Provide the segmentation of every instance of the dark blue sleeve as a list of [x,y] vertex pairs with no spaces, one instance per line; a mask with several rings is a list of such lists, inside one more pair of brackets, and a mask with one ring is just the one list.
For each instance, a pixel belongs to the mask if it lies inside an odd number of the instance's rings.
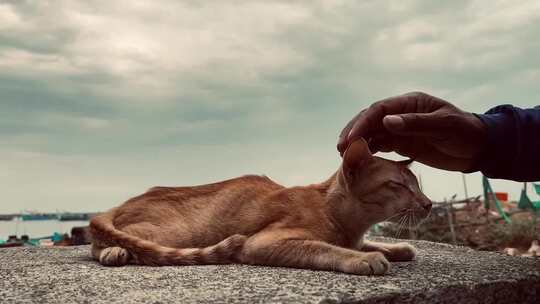
[[488,134],[487,143],[476,167],[476,169],[482,172],[487,177],[513,180],[518,181],[540,181],[540,106],[530,109],[523,109],[509,105],[502,105],[494,108],[483,114],[477,115],[487,126]]

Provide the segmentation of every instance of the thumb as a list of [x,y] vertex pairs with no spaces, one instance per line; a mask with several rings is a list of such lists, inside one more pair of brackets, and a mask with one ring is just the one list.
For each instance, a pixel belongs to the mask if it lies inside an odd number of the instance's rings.
[[432,135],[443,131],[446,121],[437,115],[430,113],[406,113],[408,114],[388,115],[383,118],[383,124],[389,132],[400,135]]

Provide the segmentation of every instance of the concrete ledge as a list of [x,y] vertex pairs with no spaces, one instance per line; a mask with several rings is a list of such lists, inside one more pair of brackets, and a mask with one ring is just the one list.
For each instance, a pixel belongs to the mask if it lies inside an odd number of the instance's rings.
[[0,250],[0,302],[5,303],[224,303],[447,303],[540,303],[540,258],[513,257],[491,252],[478,252],[465,248],[427,242],[415,241],[415,245],[419,248],[419,259],[414,263],[394,263],[390,274],[380,277],[366,277],[327,272],[320,272],[294,269],[261,267],[238,265],[212,266],[166,267],[157,268],[132,266],[120,268],[105,268],[89,259],[89,246],[58,248],[13,248]]

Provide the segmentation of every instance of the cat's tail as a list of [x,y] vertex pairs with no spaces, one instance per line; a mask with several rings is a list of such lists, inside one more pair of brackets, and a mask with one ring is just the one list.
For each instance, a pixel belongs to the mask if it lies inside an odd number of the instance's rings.
[[[132,261],[137,264],[155,266],[178,265],[219,264],[226,264],[236,262],[237,256],[244,244],[246,237],[241,235],[233,235],[214,245],[203,248],[176,248],[166,247],[153,242],[139,238],[117,229],[113,223],[116,207],[107,212],[93,217],[90,223],[90,229],[93,245],[103,248],[110,247],[120,247],[128,251]],[[103,265],[102,256],[97,257]]]

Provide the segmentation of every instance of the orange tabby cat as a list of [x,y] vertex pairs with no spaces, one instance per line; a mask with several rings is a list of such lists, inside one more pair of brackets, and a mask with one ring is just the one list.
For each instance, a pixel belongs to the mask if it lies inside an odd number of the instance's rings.
[[338,271],[360,275],[383,274],[390,268],[389,261],[408,261],[415,258],[415,248],[406,243],[388,244],[363,240],[363,235],[371,225],[389,219],[397,221],[406,216],[418,220],[427,216],[431,207],[431,201],[420,192],[416,179],[407,167],[409,162],[396,162],[372,156],[364,140],[358,140],[348,148],[338,171],[323,183],[300,187],[285,188],[266,177],[256,176],[246,176],[213,184],[190,187],[156,187],[92,219],[90,226],[93,239],[92,254],[103,266],[121,266],[129,263],[145,265],[184,265],[238,263]]

